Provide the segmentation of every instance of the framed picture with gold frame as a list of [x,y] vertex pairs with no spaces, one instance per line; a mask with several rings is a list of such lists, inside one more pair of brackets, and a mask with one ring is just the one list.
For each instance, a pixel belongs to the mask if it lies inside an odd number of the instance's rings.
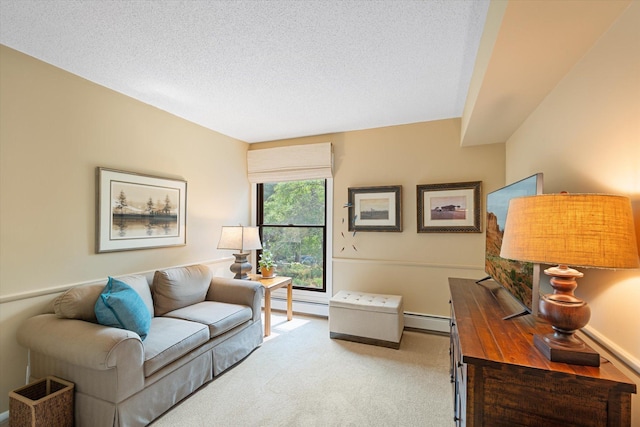
[[460,233],[477,233],[481,232],[480,200],[481,196],[481,181],[469,182],[417,185],[417,233],[449,233],[453,232]]

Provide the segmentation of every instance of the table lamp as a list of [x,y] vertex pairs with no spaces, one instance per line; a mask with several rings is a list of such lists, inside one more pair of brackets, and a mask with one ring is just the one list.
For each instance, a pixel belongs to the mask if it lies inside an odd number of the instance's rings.
[[560,264],[544,271],[550,277],[553,293],[542,296],[539,303],[539,316],[551,323],[554,333],[546,335],[534,335],[534,345],[551,361],[590,366],[600,366],[600,355],[574,335],[575,331],[585,326],[589,321],[591,312],[586,302],[574,295],[577,285],[576,278],[584,277],[582,273],[568,266],[619,269],[640,267],[631,204],[628,197],[598,194],[573,194],[561,193],[515,198],[510,201],[504,232],[500,256],[509,259],[545,264]]
[[235,274],[234,279],[248,279],[248,273],[253,268],[246,258],[250,255],[250,250],[262,249],[259,234],[259,229],[256,227],[232,226],[223,226],[221,236],[217,248],[220,249],[227,249],[238,250],[240,253],[234,253],[235,261],[229,268]]

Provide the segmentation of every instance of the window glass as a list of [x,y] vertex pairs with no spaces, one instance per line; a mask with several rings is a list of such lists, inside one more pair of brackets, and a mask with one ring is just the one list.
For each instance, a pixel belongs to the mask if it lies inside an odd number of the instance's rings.
[[276,183],[266,183],[258,185],[258,223],[260,227],[263,247],[273,253],[276,264],[276,274],[293,278],[294,287],[322,291],[326,289],[324,273],[325,264],[326,212],[326,180],[295,181]]

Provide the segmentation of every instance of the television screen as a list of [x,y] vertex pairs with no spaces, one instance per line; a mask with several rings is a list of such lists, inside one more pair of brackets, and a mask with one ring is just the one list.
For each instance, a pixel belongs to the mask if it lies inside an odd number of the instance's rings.
[[509,203],[512,198],[542,194],[543,177],[541,172],[494,191],[487,195],[486,206],[486,237],[485,260],[485,272],[495,281],[508,291],[522,306],[523,311],[516,313],[509,317],[530,313],[537,315],[537,306],[539,295],[539,264],[508,260],[500,257],[502,241]]

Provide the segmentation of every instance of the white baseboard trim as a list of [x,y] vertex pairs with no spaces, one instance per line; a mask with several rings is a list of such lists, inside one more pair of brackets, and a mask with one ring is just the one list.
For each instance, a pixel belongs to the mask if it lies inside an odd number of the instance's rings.
[[[293,309],[294,313],[306,314],[324,317],[328,317],[329,313],[327,304],[311,302],[299,301],[293,300]],[[272,310],[282,311],[286,312],[286,299],[276,298],[272,297]]]
[[9,419],[9,411],[4,411],[6,412],[0,413],[0,424],[2,424],[6,422],[8,423]]
[[449,326],[450,319],[446,317],[409,312],[405,312],[404,317],[405,327],[413,328],[422,330],[439,332],[448,334],[450,331],[450,324]]
[[[409,312],[404,312],[404,321],[405,327],[448,334],[450,329],[448,316],[446,317]],[[306,314],[324,317],[328,317],[329,313],[329,308],[327,304],[298,301],[293,300],[293,309],[294,313]],[[272,310],[282,311],[286,311],[286,299],[272,298]]]

